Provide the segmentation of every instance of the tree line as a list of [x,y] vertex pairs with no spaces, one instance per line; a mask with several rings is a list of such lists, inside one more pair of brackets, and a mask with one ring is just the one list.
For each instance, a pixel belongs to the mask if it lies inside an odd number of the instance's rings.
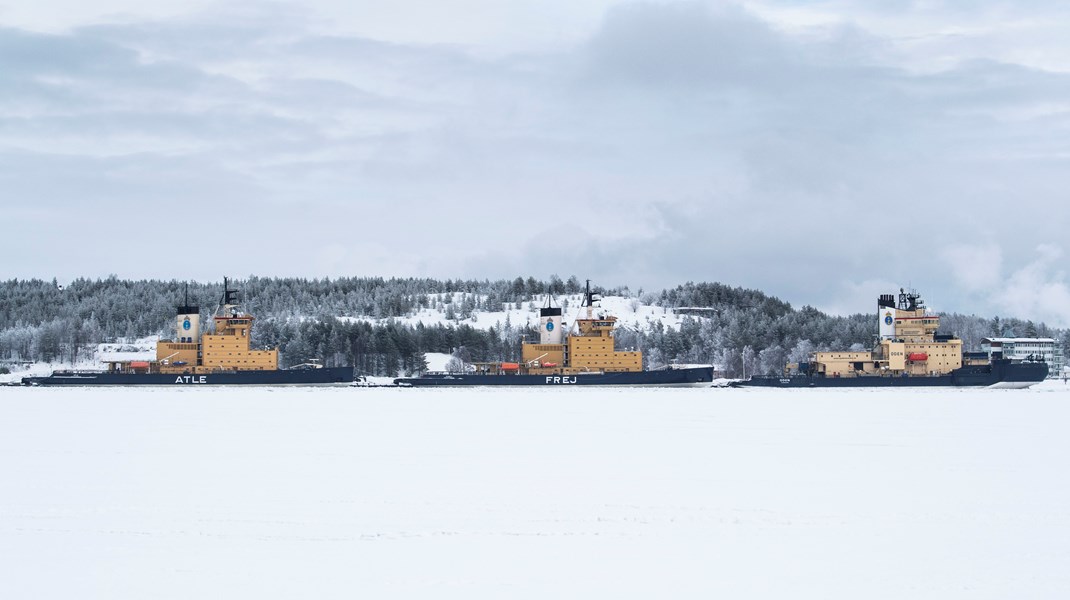
[[[243,308],[258,318],[251,342],[258,347],[279,347],[284,367],[317,359],[330,366],[352,365],[360,375],[390,375],[424,371],[424,352],[450,353],[465,361],[516,360],[522,339],[538,336],[524,324],[498,323],[484,330],[465,322],[478,311],[495,312],[541,299],[547,292],[554,296],[577,294],[585,287],[577,277],[545,279],[517,277],[511,280],[475,280],[415,278],[353,278],[319,279],[250,277],[240,283]],[[596,288],[597,294],[633,297],[632,305],[651,304],[685,313],[679,331],[655,321],[642,327],[620,327],[616,334],[618,348],[641,349],[648,369],[671,363],[714,363],[731,376],[778,373],[787,362],[804,361],[811,351],[871,347],[878,330],[874,314],[831,316],[807,305],[796,310],[788,303],[758,291],[714,283],[689,283],[657,292],[631,291],[628,287]],[[150,280],[130,281],[111,277],[103,279],[78,279],[65,286],[45,280],[11,280],[0,283],[0,360],[67,362],[92,359],[97,344],[154,335],[171,336],[176,304],[199,304],[205,323],[223,294],[222,284]],[[983,336],[1055,337],[1070,353],[1070,332],[1018,319],[944,313],[941,331],[961,336],[967,349],[978,349]],[[409,325],[398,320],[421,310],[441,311],[447,323]]]

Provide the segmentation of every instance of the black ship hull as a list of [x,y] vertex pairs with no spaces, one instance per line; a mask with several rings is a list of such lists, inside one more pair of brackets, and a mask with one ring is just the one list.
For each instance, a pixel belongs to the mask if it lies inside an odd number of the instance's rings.
[[500,375],[476,374],[429,374],[419,377],[395,379],[395,384],[403,386],[424,387],[504,386],[552,386],[575,385],[602,386],[704,387],[711,386],[713,378],[713,367],[689,367],[637,372],[597,373],[566,375],[504,374]]
[[212,385],[261,385],[265,386],[288,385],[323,385],[351,383],[354,379],[352,367],[337,367],[335,368],[268,370],[264,371],[235,371],[200,374],[147,374],[74,371],[54,373],[46,377],[30,377],[22,379],[23,385],[42,386],[99,386],[103,385],[126,386],[189,386]]
[[991,364],[965,366],[943,375],[929,376],[880,376],[826,377],[822,375],[796,375],[789,377],[757,377],[744,381],[732,383],[732,387],[764,387],[797,388],[815,387],[830,388],[891,387],[985,387],[1014,389],[1025,388],[1044,380],[1048,373],[1048,364],[1041,362],[1012,362],[1006,359],[996,359]]

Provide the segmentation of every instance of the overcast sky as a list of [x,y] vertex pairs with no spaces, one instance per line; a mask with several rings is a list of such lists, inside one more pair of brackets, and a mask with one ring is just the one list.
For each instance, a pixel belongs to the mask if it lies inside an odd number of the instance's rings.
[[760,289],[793,303],[842,313],[873,312],[876,296],[912,284],[938,310],[1013,315],[1070,327],[1070,234],[1070,4],[1053,1],[883,1],[636,2],[553,0],[218,2],[194,0],[166,6],[134,0],[0,2],[0,278],[102,277],[219,280],[225,275],[502,277],[576,275],[599,283],[653,289],[690,281],[715,281]]

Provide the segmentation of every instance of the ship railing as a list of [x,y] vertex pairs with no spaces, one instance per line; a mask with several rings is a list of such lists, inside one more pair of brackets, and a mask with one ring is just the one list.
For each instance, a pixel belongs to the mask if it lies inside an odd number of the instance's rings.
[[63,376],[86,375],[99,375],[108,372],[104,370],[80,369],[76,370],[66,369],[64,370],[56,370],[52,372],[52,376]]
[[290,368],[292,370],[304,370],[319,369],[323,368],[323,365],[317,362],[308,362],[295,365]]

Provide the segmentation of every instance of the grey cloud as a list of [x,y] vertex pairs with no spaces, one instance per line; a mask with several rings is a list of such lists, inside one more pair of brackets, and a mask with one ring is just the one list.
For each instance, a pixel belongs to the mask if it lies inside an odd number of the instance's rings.
[[[922,76],[883,66],[867,67],[847,58],[836,63],[817,43],[778,35],[745,16],[703,14],[701,7],[673,8],[659,21],[660,7],[646,6],[610,18],[593,43],[590,80],[609,72],[610,88],[594,86],[594,93],[632,98],[592,117],[627,127],[630,116],[673,114],[660,128],[646,130],[636,144],[693,150],[687,131],[701,131],[710,149],[696,151],[707,160],[740,166],[746,183],[724,189],[712,178],[705,187],[687,179],[665,183],[698,213],[666,221],[681,231],[665,241],[641,241],[637,252],[624,243],[610,243],[598,256],[627,256],[633,274],[663,283],[704,277],[743,281],[793,297],[815,280],[826,280],[821,290],[806,291],[805,301],[829,305],[827,283],[876,276],[938,281],[946,276],[920,249],[981,237],[1014,244],[1003,231],[1027,232],[1039,239],[1059,239],[1061,226],[1038,215],[1063,211],[1048,184],[1066,178],[1057,171],[1067,153],[1065,117],[1005,119],[1006,115],[1038,104],[1063,102],[1070,77],[989,61],[968,61],[956,69]],[[636,153],[633,167],[650,169],[654,179],[667,168],[653,156]],[[1025,261],[1031,241],[1007,252]],[[752,32],[744,41],[724,31]],[[676,154],[675,161],[690,161],[690,156]]]
[[8,81],[33,82],[49,77],[71,78],[100,87],[108,84],[123,85],[122,92],[153,90],[172,91],[179,89],[193,90],[209,85],[225,85],[226,79],[209,75],[196,68],[173,62],[162,61],[149,64],[141,63],[139,52],[113,42],[98,39],[77,33],[61,35],[31,33],[9,29],[0,29],[0,55],[3,59],[2,77]]
[[[908,72],[882,60],[889,42],[848,24],[822,37],[787,34],[740,8],[639,4],[613,9],[588,42],[549,53],[486,59],[462,46],[414,45],[314,32],[301,17],[260,15],[245,24],[204,18],[90,27],[52,36],[0,30],[0,57],[33,55],[2,78],[0,181],[8,191],[4,203],[69,208],[90,200],[106,211],[85,217],[110,236],[126,231],[143,242],[169,224],[174,205],[204,215],[223,205],[249,214],[250,233],[220,244],[229,255],[241,256],[239,241],[287,240],[287,249],[261,245],[243,271],[298,274],[315,247],[329,241],[342,249],[338,275],[358,273],[487,277],[572,271],[635,289],[710,278],[765,289],[797,304],[831,305],[839,288],[870,279],[933,282],[932,297],[956,298],[943,248],[997,244],[1008,269],[1032,261],[1036,239],[1060,239],[1069,211],[1060,200],[1067,183],[1067,113],[1055,109],[1070,90],[1069,76],[990,61],[963,61],[955,68],[933,73]],[[94,263],[69,263],[69,253],[35,244],[44,265],[67,265],[71,275],[91,275]],[[137,275],[174,277],[151,261],[135,259]],[[85,240],[76,223],[64,221],[62,239]],[[1024,241],[1007,237],[1006,231],[1029,232]],[[7,251],[27,242],[15,235]],[[211,263],[208,252],[188,260]]]
[[[591,57],[590,74],[596,79],[621,80],[647,86],[697,87],[730,85],[741,80],[756,81],[752,74],[757,70],[774,70],[781,76],[787,74],[786,66],[793,62],[783,41],[766,24],[738,9],[727,9],[715,15],[702,5],[695,2],[665,5],[633,4],[613,9],[607,16],[601,29],[590,42],[588,49]],[[781,77],[766,77],[765,81],[783,85],[790,84]]]
[[3,68],[0,72],[0,77],[9,78],[23,77],[29,74],[53,74],[75,72],[106,72],[114,63],[128,64],[136,59],[136,53],[131,50],[109,43],[77,36],[40,34],[8,28],[0,28],[0,55],[3,59]]

